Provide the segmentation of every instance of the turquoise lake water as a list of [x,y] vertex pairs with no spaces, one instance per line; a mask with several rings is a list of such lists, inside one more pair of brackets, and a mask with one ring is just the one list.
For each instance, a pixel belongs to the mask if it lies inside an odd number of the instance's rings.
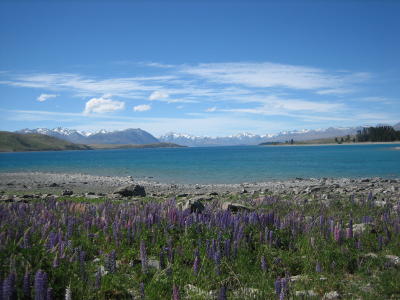
[[336,177],[349,177],[353,178],[362,177],[400,177],[400,150],[395,150],[399,145],[386,145],[296,146],[287,147],[283,146],[270,146],[266,147],[254,146],[179,148],[101,150],[79,151],[62,151],[10,153],[0,153],[0,172],[31,171],[41,171],[96,174],[94,175],[105,175],[132,176],[136,178],[151,177],[155,180],[163,182],[192,183],[233,183],[288,179],[299,177],[307,178]]

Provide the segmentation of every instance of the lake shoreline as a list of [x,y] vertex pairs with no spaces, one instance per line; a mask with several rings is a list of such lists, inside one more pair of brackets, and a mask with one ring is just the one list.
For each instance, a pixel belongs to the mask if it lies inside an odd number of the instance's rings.
[[4,194],[35,194],[39,195],[46,194],[60,195],[67,190],[76,195],[90,195],[111,196],[115,190],[121,187],[131,185],[140,185],[144,187],[148,195],[161,197],[178,196],[188,197],[224,195],[236,195],[251,196],[256,194],[303,197],[313,196],[314,197],[327,198],[334,194],[345,196],[357,195],[378,194],[384,195],[386,199],[398,199],[400,195],[400,178],[394,178],[390,179],[382,178],[300,178],[289,180],[280,180],[234,184],[172,184],[153,181],[136,179],[129,176],[100,176],[77,173],[73,174],[61,173],[29,172],[17,172],[13,173],[0,173],[0,190]]

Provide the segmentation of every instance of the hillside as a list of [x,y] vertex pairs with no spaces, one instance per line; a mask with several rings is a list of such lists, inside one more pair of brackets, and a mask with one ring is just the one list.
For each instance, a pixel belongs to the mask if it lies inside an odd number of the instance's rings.
[[53,129],[42,128],[32,129],[22,129],[16,133],[31,134],[41,134],[54,137],[74,143],[83,144],[150,144],[159,143],[159,140],[149,133],[138,128],[136,129],[129,129],[113,131],[101,130],[97,132],[93,133],[58,127]]
[[0,152],[8,152],[31,151],[40,151],[63,150],[87,150],[91,149],[89,146],[76,144],[69,142],[53,137],[45,135],[39,134],[20,134],[9,132],[4,131],[0,131]]

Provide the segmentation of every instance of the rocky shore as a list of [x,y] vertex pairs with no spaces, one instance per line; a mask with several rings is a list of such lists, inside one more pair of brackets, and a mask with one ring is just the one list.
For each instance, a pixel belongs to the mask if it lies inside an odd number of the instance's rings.
[[[386,202],[396,203],[399,199],[400,193],[400,179],[368,178],[353,179],[345,178],[323,178],[319,179],[309,178],[297,178],[292,180],[234,184],[170,184],[148,181],[137,180],[131,177],[120,177],[98,176],[83,174],[71,174],[28,172],[18,173],[0,173],[0,190],[3,199],[21,198],[42,198],[50,195],[61,196],[79,196],[91,198],[102,197],[117,199],[129,198],[146,195],[152,197],[175,197],[187,199],[196,198],[208,200],[224,197],[245,199],[265,195],[285,197],[301,201],[328,200],[338,197],[367,196],[378,197],[383,206]],[[145,192],[128,194],[116,192],[122,187],[142,186]]]

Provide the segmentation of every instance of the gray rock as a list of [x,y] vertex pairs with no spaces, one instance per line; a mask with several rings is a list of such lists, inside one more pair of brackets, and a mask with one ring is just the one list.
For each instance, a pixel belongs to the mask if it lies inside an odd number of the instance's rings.
[[243,288],[237,289],[234,292],[233,290],[233,295],[235,298],[248,299],[258,299],[260,298],[262,294],[260,290],[259,289],[244,287]]
[[73,191],[71,190],[65,190],[62,192],[62,196],[69,196],[73,195]]
[[7,202],[13,202],[14,198],[13,195],[3,195],[1,199],[2,201]]
[[52,183],[48,186],[51,187],[58,187],[60,186],[56,183]]
[[224,202],[222,205],[222,210],[228,210],[232,212],[246,211],[250,211],[251,209],[241,204],[237,203],[228,202]]
[[142,186],[137,184],[134,184],[125,186],[119,188],[114,191],[114,194],[118,194],[124,197],[138,196],[145,197],[146,195],[145,188]]
[[191,213],[197,212],[195,213],[201,213],[205,208],[201,201],[201,200],[194,198],[186,201],[182,208],[185,210],[188,209],[192,212]]
[[369,228],[371,231],[374,227],[374,225],[370,223],[359,223],[357,224],[353,224],[353,230],[354,234],[359,235],[366,231]]
[[316,297],[319,295],[313,290],[301,290],[299,291],[295,291],[295,296],[298,297],[306,297],[307,300],[308,298],[309,297]]
[[155,268],[159,270],[161,269],[160,265],[160,261],[158,260],[152,259],[148,259],[148,266],[151,267]]
[[332,292],[325,293],[322,299],[325,300],[330,300],[339,299],[340,297],[339,293],[336,291],[330,291]]
[[385,255],[385,258],[389,260],[392,265],[396,266],[400,266],[400,257],[393,255]]
[[184,291],[186,295],[186,298],[184,299],[207,299],[205,300],[212,299],[216,299],[217,293],[216,291],[207,291],[190,284],[188,284],[184,286]]

